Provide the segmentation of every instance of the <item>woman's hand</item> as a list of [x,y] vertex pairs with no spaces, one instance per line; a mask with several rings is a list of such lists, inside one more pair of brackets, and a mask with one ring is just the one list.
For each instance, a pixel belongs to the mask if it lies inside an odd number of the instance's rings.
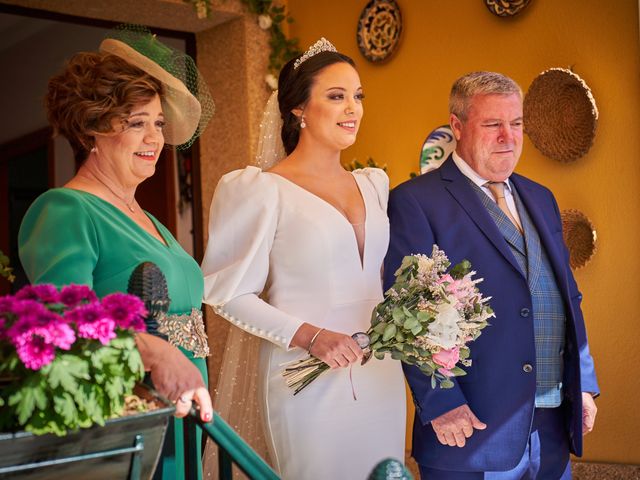
[[363,355],[363,352],[356,342],[348,335],[333,331],[327,330],[305,323],[297,331],[292,340],[291,344],[309,351],[310,354],[326,363],[331,368],[341,368],[360,361]]
[[211,421],[213,412],[211,398],[199,370],[192,362],[175,347],[158,337],[145,333],[138,333],[136,337],[136,343],[139,350],[146,370],[150,371],[151,379],[155,388],[158,392],[174,402],[176,407],[175,416],[179,418],[185,417],[189,412],[194,401],[200,406],[200,418],[206,422]]

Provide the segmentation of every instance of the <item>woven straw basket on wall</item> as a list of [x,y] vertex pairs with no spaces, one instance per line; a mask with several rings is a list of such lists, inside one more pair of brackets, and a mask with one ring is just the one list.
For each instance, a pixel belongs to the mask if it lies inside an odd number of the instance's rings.
[[524,123],[525,131],[537,149],[547,157],[563,162],[573,161],[585,155],[592,145],[594,140],[598,116],[598,110],[593,96],[589,87],[579,76],[567,69],[559,68],[552,68],[538,75],[531,84],[524,100]]

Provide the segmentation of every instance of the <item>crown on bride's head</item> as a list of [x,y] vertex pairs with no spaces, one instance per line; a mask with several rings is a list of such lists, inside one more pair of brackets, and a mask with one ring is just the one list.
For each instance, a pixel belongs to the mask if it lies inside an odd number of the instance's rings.
[[321,37],[318,41],[311,46],[303,55],[294,62],[294,70],[298,68],[301,64],[313,56],[325,51],[332,52],[337,52],[337,50],[333,44],[323,37]]

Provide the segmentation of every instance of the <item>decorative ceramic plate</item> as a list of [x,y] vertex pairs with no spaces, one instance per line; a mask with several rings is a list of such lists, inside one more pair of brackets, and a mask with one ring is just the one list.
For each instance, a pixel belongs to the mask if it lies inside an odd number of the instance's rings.
[[530,0],[484,0],[485,4],[491,13],[501,17],[514,16],[521,12],[530,2]]
[[402,30],[402,20],[400,10],[395,0],[371,0],[364,8],[359,18],[357,32],[357,41],[359,49],[365,58],[373,62],[381,62],[387,59],[395,50],[399,42]]
[[596,231],[588,217],[578,210],[571,209],[561,211],[561,216],[563,228],[563,237],[569,251],[570,257],[570,265],[572,269],[581,268],[590,261],[596,250],[596,244],[597,236]]
[[427,137],[422,147],[420,157],[420,173],[423,174],[438,168],[448,157],[455,149],[456,145],[456,141],[451,128],[447,125],[443,125],[433,130]]

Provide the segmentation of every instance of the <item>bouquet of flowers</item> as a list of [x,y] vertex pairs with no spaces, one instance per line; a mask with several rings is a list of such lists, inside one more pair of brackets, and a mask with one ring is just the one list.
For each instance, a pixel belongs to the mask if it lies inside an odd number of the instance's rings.
[[[366,333],[358,332],[352,336],[364,351],[363,365],[372,355],[381,360],[389,353],[392,358],[416,366],[425,374],[431,377],[432,388],[453,388],[451,377],[466,375],[463,367],[471,367],[469,343],[478,338],[494,314],[488,303],[491,298],[484,298],[476,286],[483,279],[473,279],[470,261],[464,260],[449,270],[450,263],[444,252],[434,244],[431,257],[419,254],[404,257],[401,266],[395,273],[395,283],[385,294],[384,301],[373,310],[370,329]],[[283,374],[287,384],[297,394],[329,367],[317,358],[310,356],[286,367]]]
[[88,427],[95,423],[104,425],[105,420],[122,414],[126,395],[131,395],[134,385],[144,377],[144,367],[134,339],[134,333],[145,330],[144,318],[146,310],[143,302],[136,296],[116,292],[99,301],[94,292],[86,286],[70,285],[59,290],[51,284],[25,286],[13,296],[9,295],[0,297],[0,431],[23,429],[37,434],[52,433],[62,436],[69,430]]

